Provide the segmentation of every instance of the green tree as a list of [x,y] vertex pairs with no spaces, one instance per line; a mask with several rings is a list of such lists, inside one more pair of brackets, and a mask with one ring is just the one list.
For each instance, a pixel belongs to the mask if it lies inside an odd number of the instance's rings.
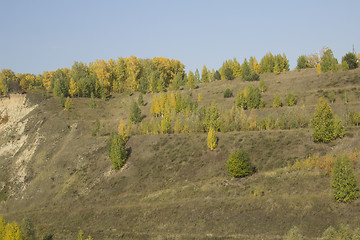
[[216,136],[216,131],[211,127],[209,130],[207,140],[207,145],[210,150],[215,150],[216,146],[217,146],[217,142],[218,140]]
[[224,71],[224,78],[228,80],[233,80],[234,78],[233,70],[229,67],[227,67]]
[[333,171],[331,181],[331,185],[333,189],[334,199],[339,202],[351,202],[357,199],[359,195],[359,188],[357,187],[356,178],[352,165],[348,156],[344,155],[345,156],[339,156],[336,161]]
[[199,70],[197,68],[194,75],[194,78],[195,84],[199,84],[201,82]]
[[310,67],[309,61],[306,55],[302,55],[298,57],[297,62],[297,67],[295,68],[300,69],[305,69]]
[[259,88],[262,93],[264,93],[267,89],[267,87],[264,80],[262,78],[259,83]]
[[135,101],[133,101],[130,106],[129,113],[129,121],[133,123],[136,123],[141,122],[142,118],[141,120],[141,110],[138,105]]
[[218,131],[218,130],[220,126],[220,114],[219,114],[217,106],[215,102],[212,102],[211,106],[210,107],[206,109],[206,111],[203,124],[205,129],[205,131],[209,131],[211,127],[212,129],[213,127],[214,131]]
[[128,156],[128,153],[125,147],[125,141],[124,141],[122,136],[116,133],[112,133],[108,141],[107,148],[108,148],[108,152],[112,165],[113,168],[117,170],[121,169],[125,163]]
[[349,66],[347,62],[346,61],[342,61],[341,66],[342,71],[348,71],[349,70]]
[[[313,117],[312,122],[313,129],[314,131],[312,135],[314,139],[315,142],[321,142],[328,143],[335,139],[336,137],[340,137],[343,133],[342,127],[338,130],[336,130],[336,125],[335,120],[332,109],[324,98],[320,98]],[[342,125],[341,122],[340,125]]]
[[91,98],[90,107],[94,109],[95,107],[96,109],[96,104],[94,94],[95,93],[91,92]]
[[359,60],[355,54],[350,52],[348,53],[342,57],[342,63],[345,63],[346,62],[348,66],[348,69],[354,69],[358,67]]
[[325,73],[329,71],[336,72],[337,72],[337,65],[338,63],[336,58],[335,58],[331,49],[324,49],[324,52],[322,58],[321,56],[321,61],[320,65],[321,69],[321,72]]
[[250,158],[248,154],[243,148],[239,150],[231,153],[227,161],[227,168],[229,172],[233,177],[237,178],[241,177],[245,177],[252,174],[254,172],[255,168],[252,166]]
[[221,75],[219,71],[217,69],[214,74],[214,80],[221,80]]
[[66,101],[64,105],[64,110],[66,110],[66,111],[72,108],[73,108],[73,103],[70,97],[68,97],[67,96]]
[[253,85],[249,85],[245,88],[244,92],[244,96],[246,100],[246,108],[243,109],[250,109],[259,108],[263,107],[263,102],[261,93],[259,88],[255,87],[251,86]]

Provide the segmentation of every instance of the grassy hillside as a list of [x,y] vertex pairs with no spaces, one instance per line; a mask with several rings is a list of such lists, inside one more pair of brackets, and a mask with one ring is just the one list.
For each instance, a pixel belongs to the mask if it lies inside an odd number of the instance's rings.
[[[40,91],[28,92],[26,108],[35,108],[13,123],[0,127],[0,197],[0,215],[9,220],[20,220],[26,216],[38,227],[39,235],[53,234],[55,239],[75,239],[79,228],[96,239],[280,239],[292,226],[297,226],[307,238],[319,237],[326,228],[344,223],[356,228],[360,223],[358,212],[360,200],[347,204],[340,204],[333,201],[329,178],[318,171],[298,171],[287,167],[312,154],[326,155],[349,153],[360,148],[360,132],[358,127],[347,127],[343,138],[329,144],[313,143],[311,128],[287,130],[248,131],[218,133],[219,144],[215,151],[210,151],[206,145],[207,133],[155,135],[132,135],[127,145],[131,153],[125,166],[119,171],[112,170],[106,150],[106,142],[110,133],[116,130],[120,119],[127,119],[130,102],[138,96],[115,95],[107,101],[96,99],[97,107],[92,110],[89,98],[73,98],[74,109],[64,111],[57,98],[47,97]],[[266,106],[256,111],[259,117],[285,112],[291,107],[272,108],[273,95],[278,92],[284,100],[288,93],[293,92],[298,98],[298,108],[302,107],[311,117],[319,97],[335,91],[335,101],[331,106],[343,121],[346,109],[360,111],[360,70],[319,75],[312,69],[284,73],[260,75],[269,89],[262,95]],[[235,97],[223,98],[223,91],[228,87],[235,93],[249,84],[258,85],[258,82],[243,82],[236,79],[231,81],[224,80],[203,84],[191,91],[192,99],[197,99],[198,93],[203,94],[199,105],[209,105],[215,100],[221,113],[234,106]],[[258,172],[248,178],[232,179],[226,170],[225,163],[229,154],[240,148],[246,148]],[[152,94],[145,94],[144,98],[146,105],[141,107],[145,120],[149,117]],[[100,120],[100,134],[94,138],[91,134],[96,119]],[[355,170],[360,177],[360,165],[356,162]],[[349,98],[349,104],[344,103],[345,90]]]

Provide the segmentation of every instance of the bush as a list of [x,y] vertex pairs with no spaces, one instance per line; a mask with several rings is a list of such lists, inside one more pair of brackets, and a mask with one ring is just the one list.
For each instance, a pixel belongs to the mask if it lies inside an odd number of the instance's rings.
[[140,106],[144,106],[146,104],[144,102],[142,93],[139,93],[138,99],[138,103]]
[[65,109],[64,107],[64,110],[68,110],[72,108],[73,108],[73,104],[71,98],[69,97],[68,96],[64,105]]
[[254,171],[255,170],[251,163],[248,153],[243,149],[238,150],[238,151],[231,153],[227,161],[227,168],[229,172],[232,176],[236,178],[245,177],[251,175]]
[[287,106],[292,106],[296,105],[297,101],[296,97],[293,93],[289,93],[287,96],[286,100],[287,102]]
[[125,147],[125,141],[124,141],[122,136],[116,133],[112,133],[110,137],[107,144],[108,153],[111,161],[112,165],[113,168],[118,170],[122,168],[126,161],[128,154],[128,153]]
[[92,135],[91,133],[92,136],[96,136],[98,133],[100,129],[100,123],[99,119],[96,119],[96,121],[94,125],[94,127],[92,131]]
[[224,93],[224,98],[228,98],[233,97],[233,95],[232,91],[228,88],[224,91],[223,95]]
[[281,97],[279,93],[277,93],[274,95],[273,106],[273,107],[278,108],[278,107],[282,107],[282,101]]
[[339,156],[336,161],[335,164],[331,180],[331,185],[333,189],[334,199],[339,202],[351,202],[357,199],[359,195],[359,189],[356,183],[356,177],[352,165],[348,156],[344,155],[345,156]]

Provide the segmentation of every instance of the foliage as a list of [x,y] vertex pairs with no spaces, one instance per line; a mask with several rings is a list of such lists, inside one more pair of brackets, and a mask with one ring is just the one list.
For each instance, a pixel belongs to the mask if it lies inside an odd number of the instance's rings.
[[233,80],[234,78],[233,70],[229,67],[225,69],[224,72],[224,78],[228,80]]
[[279,93],[275,93],[273,103],[273,107],[278,108],[278,107],[282,107],[282,99]]
[[96,109],[96,105],[95,98],[93,92],[91,92],[91,101],[90,99],[91,103],[90,101],[90,107],[94,109],[95,107]]
[[214,80],[220,80],[221,79],[221,75],[219,71],[217,69],[214,74]]
[[306,55],[302,55],[298,57],[297,62],[297,67],[295,68],[300,69],[304,69],[309,68],[311,67],[308,57]]
[[348,125],[359,126],[360,124],[360,114],[354,111],[348,110],[346,112],[346,124]]
[[334,199],[339,202],[351,202],[357,199],[359,195],[359,189],[356,183],[356,177],[351,163],[349,157],[344,155],[345,156],[339,156],[336,161],[335,164],[331,180],[331,185],[333,189]]
[[226,90],[225,88],[224,94],[223,92],[224,98],[228,98],[233,97],[233,93],[232,93],[231,89],[227,88]]
[[69,96],[68,98],[67,96],[66,101],[64,105],[64,110],[66,110],[66,111],[73,108],[73,103],[71,98]]
[[349,66],[347,62],[346,61],[342,61],[341,66],[342,71],[348,71],[349,70]]
[[350,52],[348,53],[342,57],[342,63],[346,63],[348,67],[349,70],[354,69],[358,67],[359,60],[357,56],[353,53]]
[[194,75],[192,71],[189,71],[188,77],[188,81],[187,84],[190,89],[194,89],[195,87],[195,80]]
[[324,49],[323,56],[322,54],[320,66],[321,68],[321,72],[325,73],[330,71],[335,72],[337,72],[338,67],[337,66],[338,63],[336,58],[335,58],[331,49]]
[[263,102],[261,93],[259,88],[249,85],[243,90],[239,89],[238,93],[237,94],[235,102],[236,106],[237,106],[246,110],[247,109],[261,108],[264,104]]
[[36,232],[34,227],[31,221],[27,218],[23,218],[20,228],[22,233],[23,233],[24,240],[35,240],[36,238]]
[[203,122],[205,130],[206,131],[210,131],[211,127],[214,131],[217,131],[219,129],[220,125],[220,114],[219,114],[217,106],[215,102],[212,102],[211,106],[206,109],[204,118]]
[[110,158],[112,165],[113,168],[118,170],[122,168],[125,163],[128,156],[128,153],[125,147],[125,141],[124,141],[122,136],[116,133],[112,133],[109,138],[107,144],[108,154]]
[[245,59],[242,65],[241,66],[241,76],[243,81],[258,81],[259,79],[259,74],[257,73],[253,70],[251,68],[249,65],[249,64],[246,59]]
[[[342,125],[341,122],[336,123],[335,120],[331,107],[329,106],[327,102],[324,98],[320,98],[319,101],[318,105],[316,107],[315,113],[312,119],[312,124],[314,131],[312,136],[313,136],[315,142],[321,142],[328,143],[338,137],[342,137],[343,133]],[[337,130],[337,126],[338,124],[338,128]]]
[[233,177],[237,178],[241,177],[245,177],[252,174],[255,170],[251,163],[250,157],[249,156],[247,152],[243,149],[238,149],[240,150],[231,153],[227,161],[227,168],[229,172]]
[[293,93],[289,93],[286,98],[287,106],[292,106],[296,105],[297,101],[296,97]]
[[198,69],[196,69],[194,74],[194,78],[195,84],[199,84],[201,81],[200,74]]
[[241,77],[241,67],[238,61],[237,61],[235,57],[233,60],[226,60],[223,64],[221,68],[219,70],[220,76],[221,74],[221,79],[233,80],[233,79],[237,77]]
[[201,78],[201,82],[206,83],[210,81],[210,74],[205,65],[204,64],[202,71]]
[[141,117],[141,110],[138,105],[135,101],[132,101],[131,106],[130,104],[129,115],[129,121],[133,123],[136,123],[141,122],[142,118]]
[[209,130],[207,140],[207,145],[210,150],[214,150],[216,148],[218,139],[217,139],[216,135],[216,131],[211,127]]
[[270,51],[268,54],[267,54],[261,59],[260,64],[260,73],[270,73],[275,72],[273,73],[279,74],[280,72],[284,72],[289,70],[289,63],[287,58],[285,54],[281,55],[279,54],[274,56]]

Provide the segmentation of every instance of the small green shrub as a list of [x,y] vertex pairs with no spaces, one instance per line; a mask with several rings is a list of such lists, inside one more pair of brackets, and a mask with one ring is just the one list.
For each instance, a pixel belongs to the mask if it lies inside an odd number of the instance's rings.
[[359,195],[359,188],[357,187],[356,178],[352,165],[348,156],[344,155],[345,156],[339,156],[336,161],[334,167],[331,181],[331,185],[333,189],[334,199],[339,202],[351,202],[357,199]]
[[91,133],[92,136],[96,136],[98,133],[100,129],[100,123],[99,119],[96,119],[96,121],[94,125],[94,127],[92,131],[92,135]]
[[286,100],[287,102],[287,106],[292,106],[296,105],[297,101],[296,97],[293,93],[289,93],[287,96]]
[[236,178],[245,177],[250,175],[254,172],[255,168],[252,165],[248,153],[243,149],[238,150],[238,151],[231,153],[227,161],[227,168],[229,172],[232,176]]
[[281,97],[279,93],[277,93],[274,95],[273,106],[273,107],[277,108],[282,107],[282,101]]
[[233,93],[232,93],[231,89],[227,88],[226,90],[225,88],[224,94],[223,92],[224,98],[228,98],[233,97]]

